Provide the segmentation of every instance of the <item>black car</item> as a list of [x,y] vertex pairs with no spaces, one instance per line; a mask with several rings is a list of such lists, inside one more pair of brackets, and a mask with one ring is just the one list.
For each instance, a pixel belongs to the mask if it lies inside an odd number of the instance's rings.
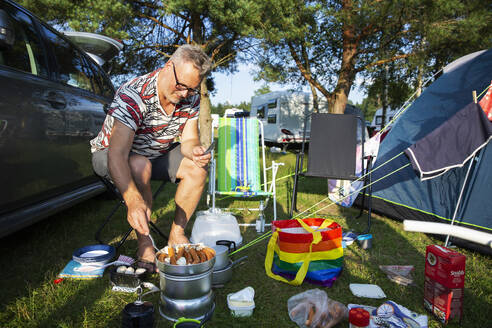
[[0,238],[59,211],[104,191],[105,187],[94,174],[92,169],[89,142],[99,131],[105,118],[105,108],[112,100],[114,89],[107,75],[101,67],[102,62],[117,54],[122,48],[122,42],[88,33],[69,33],[63,35],[14,2],[0,0],[0,200]]

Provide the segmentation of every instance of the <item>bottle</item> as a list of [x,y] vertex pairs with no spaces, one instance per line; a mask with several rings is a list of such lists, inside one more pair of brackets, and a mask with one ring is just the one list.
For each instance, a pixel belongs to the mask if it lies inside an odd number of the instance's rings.
[[349,327],[352,328],[366,328],[369,326],[370,320],[370,316],[369,312],[362,308],[352,308],[349,312]]

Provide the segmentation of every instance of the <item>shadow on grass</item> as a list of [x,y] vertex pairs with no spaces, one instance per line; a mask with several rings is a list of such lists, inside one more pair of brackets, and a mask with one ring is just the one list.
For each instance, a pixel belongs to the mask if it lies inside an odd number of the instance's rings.
[[[96,302],[102,295],[108,285],[106,281],[99,279],[88,281],[71,281],[66,279],[58,285],[54,285],[53,281],[72,257],[73,251],[80,247],[95,243],[93,236],[105,204],[101,199],[92,199],[44,220],[0,240],[0,262],[3,278],[0,284],[2,292],[2,314],[11,319],[24,316],[26,326],[30,325],[28,320],[38,320],[36,326],[52,327],[54,322],[63,322],[63,318],[70,317],[72,321],[77,321],[77,317],[82,318],[87,306]],[[75,221],[70,219],[74,216],[78,216],[81,220]],[[20,306],[24,308],[22,312],[14,313]],[[80,216],[81,211],[84,215]],[[52,297],[52,300],[46,299]]]

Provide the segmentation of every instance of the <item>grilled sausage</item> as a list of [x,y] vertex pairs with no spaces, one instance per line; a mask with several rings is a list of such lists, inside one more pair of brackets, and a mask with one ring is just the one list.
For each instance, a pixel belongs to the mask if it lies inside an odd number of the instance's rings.
[[192,261],[192,263],[195,264],[200,263],[200,259],[196,251],[192,246],[191,248],[190,246],[189,251],[191,255],[193,263]]

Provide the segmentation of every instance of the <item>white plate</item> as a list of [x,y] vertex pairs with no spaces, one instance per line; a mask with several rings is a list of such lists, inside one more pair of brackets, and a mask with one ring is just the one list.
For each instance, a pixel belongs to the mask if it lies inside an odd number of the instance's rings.
[[80,256],[81,258],[85,258],[96,257],[108,254],[108,252],[104,250],[95,250],[87,252],[81,254]]
[[349,287],[351,291],[354,295],[359,297],[376,298],[386,298],[386,296],[384,292],[379,286],[371,284],[350,284]]

